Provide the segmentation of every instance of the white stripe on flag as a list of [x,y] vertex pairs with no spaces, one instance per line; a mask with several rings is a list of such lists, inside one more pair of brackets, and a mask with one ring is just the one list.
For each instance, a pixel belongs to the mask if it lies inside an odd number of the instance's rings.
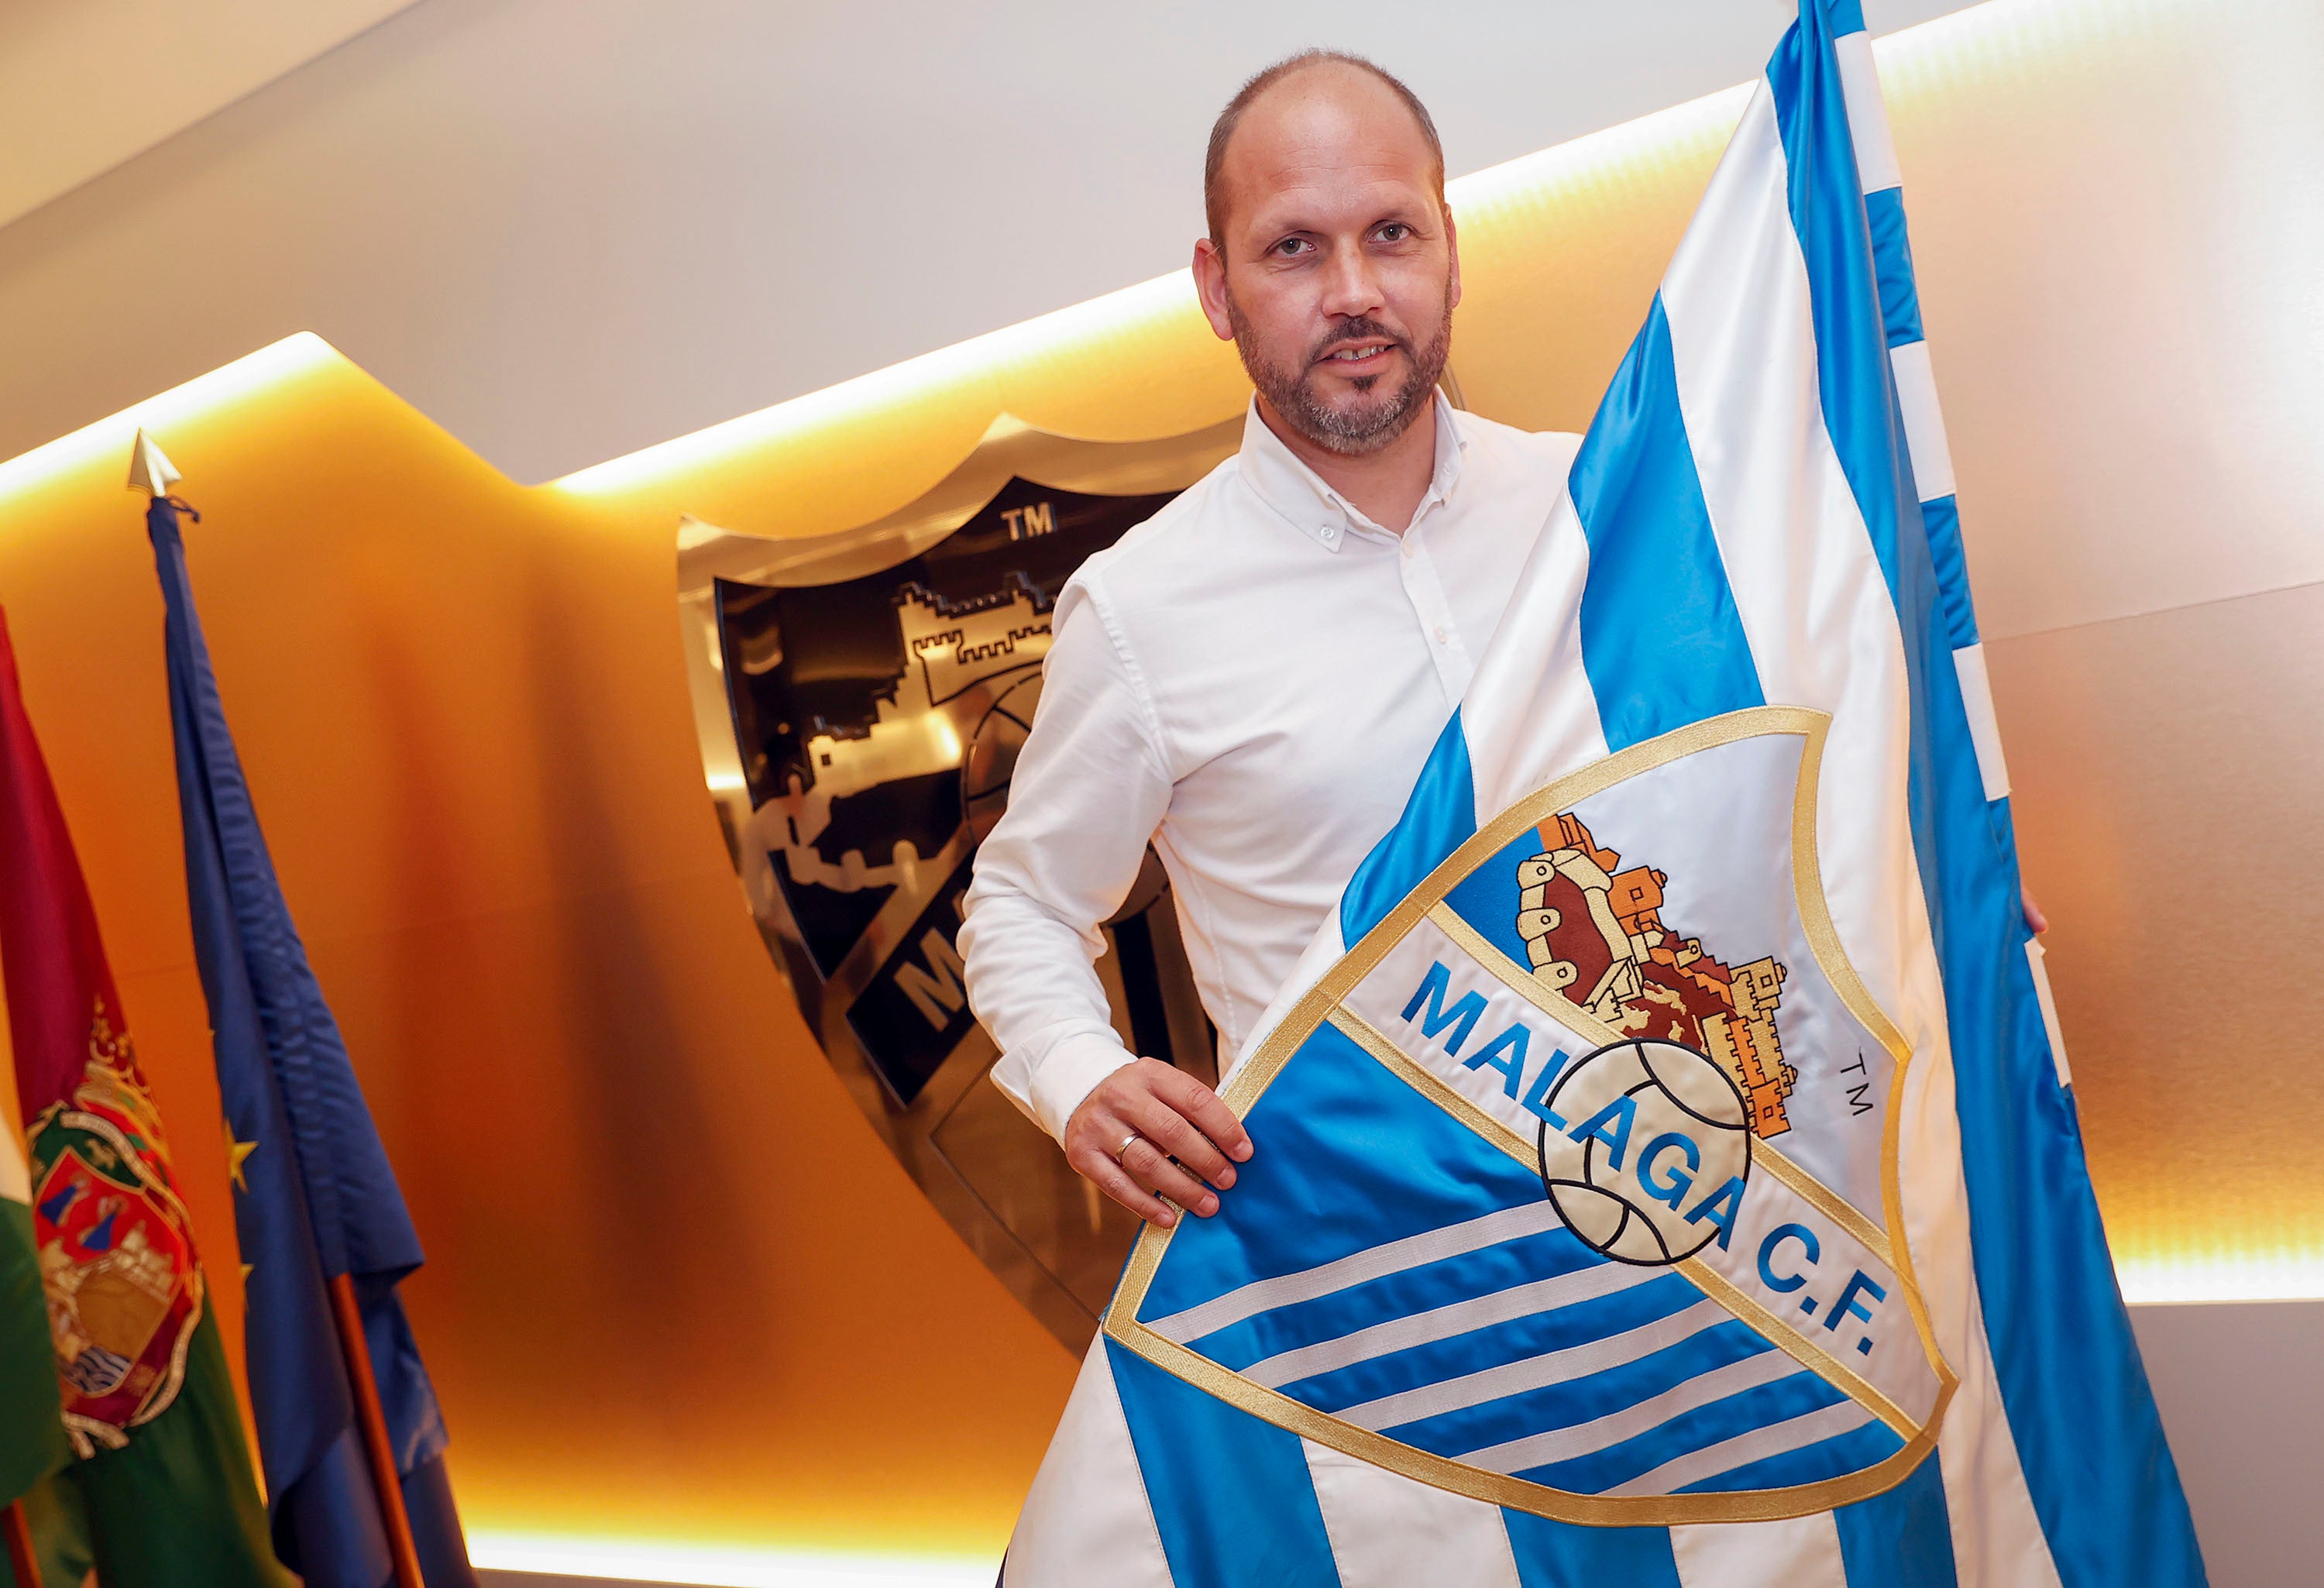
[[1825,1511],[1784,1520],[1680,1527],[1671,1529],[1674,1559],[1682,1588],[1848,1588],[1836,1521],[1832,1512]]
[[[2061,1578],[2031,1496],[2001,1400],[1979,1300],[1972,1289],[1969,1296],[1965,1341],[1945,1343],[1949,1359],[1960,1375],[1960,1387],[1940,1434],[1938,1455],[1948,1509],[1958,1588],[2061,1588]],[[1949,1108],[1952,1096],[1949,1076],[1942,1094]]]
[[2008,796],[2010,786],[1986,662],[1980,642],[1953,650],[1952,657],[1979,770],[1985,798],[1990,802]]
[[1891,348],[1890,356],[1918,500],[1923,503],[1955,494],[1955,476],[1927,344],[1924,338]]
[[1342,1409],[1334,1415],[1353,1425],[1377,1431],[1582,1378],[1633,1362],[1731,1319],[1733,1316],[1708,1297],[1681,1311],[1623,1333],[1387,1396]]
[[1330,1448],[1302,1440],[1310,1476],[1332,1547],[1341,1588],[1413,1588],[1414,1584],[1440,1583],[1464,1588],[1522,1588],[1504,1522],[1497,1507],[1424,1484]]
[[[1875,998],[1900,1023],[1915,1053],[1899,1097],[1901,1174],[1909,1244],[1944,1356],[1962,1379],[1941,1432],[1943,1467],[1962,1588],[2052,1588],[2058,1580],[2000,1402],[1969,1259],[1968,1217],[1941,983],[1902,802],[1909,715],[1900,632],[1868,538],[1823,426],[1806,272],[1787,207],[1787,171],[1764,82],[1663,285],[1683,412],[1715,532],[1766,699],[1831,711],[1818,817],[1827,900],[1841,940]],[[1926,372],[1925,347],[1904,359]]]
[[1900,186],[1902,181],[1868,32],[1860,31],[1834,41],[1835,60],[1841,80],[1862,190],[1867,195]]
[[1920,897],[1900,770],[1910,753],[1907,680],[1894,603],[1851,488],[1825,429],[1807,271],[1790,215],[1785,164],[1772,93],[1763,87],[1744,118],[1662,285],[1682,410],[1711,522],[1765,697],[1770,703],[1811,706],[1831,714],[1817,816],[1826,899],[1850,958],[1882,1007],[1899,1014],[1899,995],[1918,965],[1929,997],[1942,1001],[1925,940],[1916,941],[1895,901],[1900,889]]
[[2059,1084],[2061,1088],[2070,1086],[2071,1079],[2060,1022],[2045,965],[2045,951],[2038,939],[2029,937],[2024,945]]
[[1464,1463],[1487,1470],[1515,1473],[1589,1454],[1652,1429],[1685,1412],[1803,1371],[1791,1357],[1772,1348],[1701,1375],[1623,1409],[1582,1424],[1550,1430],[1465,1454],[1458,1458]]
[[1339,1337],[1286,1351],[1250,1365],[1243,1375],[1252,1381],[1270,1389],[1439,1340],[1607,1296],[1665,1276],[1665,1270],[1609,1262],[1390,1320]]
[[1604,1491],[1615,1496],[1670,1494],[1686,1486],[1750,1463],[1847,1434],[1872,1420],[1872,1414],[1853,1400],[1842,1400],[1821,1409],[1741,1434],[1674,1459],[1637,1477]]
[[1101,1334],[1091,1346],[1052,1441],[1025,1500],[1009,1549],[1001,1588],[1088,1588],[1093,1563],[1102,1563],[1107,1588],[1174,1588],[1106,1353],[1106,1338]]
[[1389,1275],[1499,1243],[1564,1227],[1554,1207],[1545,1200],[1501,1210],[1475,1219],[1383,1244],[1298,1273],[1254,1281],[1208,1301],[1147,1325],[1165,1338],[1183,1344],[1263,1312],[1312,1299]]
[[1468,752],[1479,823],[1489,821],[1515,800],[1609,753],[1595,693],[1583,665],[1578,614],[1591,565],[1588,539],[1570,494],[1560,495],[1528,559],[1496,635],[1497,642],[1530,626],[1532,643],[1490,643],[1460,708]]

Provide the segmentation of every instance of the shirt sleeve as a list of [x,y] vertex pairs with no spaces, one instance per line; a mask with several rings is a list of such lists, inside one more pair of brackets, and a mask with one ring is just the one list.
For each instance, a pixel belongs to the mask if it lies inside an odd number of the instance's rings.
[[1106,996],[1093,965],[1105,946],[1100,927],[1124,900],[1170,801],[1172,787],[1149,698],[1100,596],[1075,579],[1056,605],[1037,716],[1014,767],[1005,814],[978,850],[959,937],[972,1009],[1002,1050],[991,1077],[1018,1106],[1056,1138],[1089,1092],[1111,1071],[1134,1060],[1113,1027]]

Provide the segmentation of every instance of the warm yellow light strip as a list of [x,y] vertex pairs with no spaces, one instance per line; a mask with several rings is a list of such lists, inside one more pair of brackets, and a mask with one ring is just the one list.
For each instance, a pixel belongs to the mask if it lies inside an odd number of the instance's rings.
[[468,1540],[470,1560],[478,1568],[564,1576],[738,1588],[991,1588],[999,1562],[858,1554],[779,1551],[559,1536],[470,1531]]
[[336,350],[313,332],[300,332],[0,464],[0,498],[23,492],[108,454],[118,456],[125,488],[130,449],[138,428],[161,434],[203,413],[243,401],[269,387],[297,377],[339,357]]
[[933,389],[964,374],[980,374],[1012,359],[1030,358],[1097,331],[1114,329],[1183,308],[1194,301],[1190,273],[1184,270],[995,331],[588,467],[549,483],[552,489],[593,496],[622,492],[649,482],[671,479],[761,448],[771,439],[825,424],[875,416],[904,399]]

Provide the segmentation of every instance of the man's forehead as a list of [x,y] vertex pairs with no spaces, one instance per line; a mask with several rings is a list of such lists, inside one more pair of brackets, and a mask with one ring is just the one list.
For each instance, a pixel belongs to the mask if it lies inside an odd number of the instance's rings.
[[1386,199],[1397,189],[1416,188],[1432,198],[1436,179],[1434,150],[1416,116],[1391,88],[1368,72],[1334,62],[1320,62],[1286,75],[1246,107],[1229,141],[1222,171],[1236,211],[1253,221],[1284,208],[1329,201],[1336,205],[1365,189]]

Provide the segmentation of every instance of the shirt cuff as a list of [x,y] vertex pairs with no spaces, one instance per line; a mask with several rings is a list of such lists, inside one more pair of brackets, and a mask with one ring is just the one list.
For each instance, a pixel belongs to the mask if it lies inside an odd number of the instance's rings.
[[1060,1142],[1070,1116],[1101,1081],[1118,1069],[1136,1061],[1116,1039],[1084,1033],[1065,1039],[1044,1057],[1028,1084],[1032,1111],[1038,1123]]

